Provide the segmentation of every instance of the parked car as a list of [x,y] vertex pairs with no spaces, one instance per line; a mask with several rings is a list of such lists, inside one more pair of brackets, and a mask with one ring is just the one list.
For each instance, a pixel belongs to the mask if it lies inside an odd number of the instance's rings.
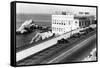
[[80,33],[76,33],[72,35],[71,38],[77,38],[81,36]]
[[70,43],[69,42],[68,40],[63,38],[63,39],[57,41],[58,44]]

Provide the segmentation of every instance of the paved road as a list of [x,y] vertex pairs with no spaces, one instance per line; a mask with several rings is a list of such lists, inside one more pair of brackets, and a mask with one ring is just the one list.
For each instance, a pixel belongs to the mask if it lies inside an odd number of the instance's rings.
[[95,48],[97,44],[96,43],[96,39],[91,40],[89,43],[87,43],[85,47],[80,48],[77,52],[75,52],[71,55],[60,61],[60,63],[73,62],[78,62],[83,61],[83,59],[90,55],[90,52],[93,51],[91,50]]
[[[86,56],[86,54],[88,54],[95,45],[96,41],[96,34],[92,36],[80,43],[76,45],[72,48],[67,50],[58,56],[51,60],[46,62],[41,62],[44,63],[59,63],[68,62],[72,62],[79,61]],[[80,57],[82,58],[79,58]],[[65,59],[64,60],[64,58],[65,58]],[[86,52],[87,52],[87,53],[86,53]]]
[[[52,46],[52,47],[45,50],[41,52],[36,54],[37,55],[33,55],[25,59],[20,61],[21,62],[16,63],[19,65],[29,65],[33,64],[31,65],[36,64],[46,64],[50,62],[48,61],[51,61],[55,58],[60,56],[61,55],[65,52],[69,50],[70,50],[69,57],[73,57],[72,58],[68,58],[68,56],[67,57],[66,59],[66,56],[67,55],[69,55],[67,54],[63,57],[61,57],[61,59],[56,63],[60,63],[58,62],[62,63],[67,61],[65,60],[67,60],[68,63],[70,61],[71,63],[71,59],[75,59],[73,60],[77,59],[75,60],[79,59],[79,61],[82,56],[82,59],[84,55],[84,57],[87,56],[87,52],[89,52],[90,51],[93,46],[94,48],[94,45],[88,44],[90,45],[86,45],[85,44],[86,42],[90,42],[89,41],[87,41],[84,43],[83,44],[85,45],[83,45],[81,45],[78,47],[77,46],[77,43],[79,45],[79,43],[83,42],[85,39],[91,38],[88,40],[91,40],[90,43],[92,40],[92,43],[95,43],[96,39],[96,35],[93,35],[96,33],[94,32],[91,33],[86,35],[82,35],[80,38],[70,39],[69,38],[69,42],[72,42],[70,43],[64,44],[58,45],[58,44],[54,46]],[[73,51],[77,50],[77,49],[80,50],[73,53]],[[62,58],[65,58],[64,61]],[[78,48],[72,48],[75,47],[76,47]],[[80,47],[83,46],[85,47]],[[86,48],[88,49],[83,49]]]

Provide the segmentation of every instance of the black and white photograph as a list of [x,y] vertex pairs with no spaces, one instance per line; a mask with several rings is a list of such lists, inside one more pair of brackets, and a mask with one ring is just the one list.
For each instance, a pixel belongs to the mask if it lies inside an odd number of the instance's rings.
[[14,48],[16,56],[15,54],[15,65],[18,66],[41,65],[54,64],[64,64],[71,63],[90,62],[96,62],[98,58],[97,55],[97,14],[97,6],[76,5],[64,4],[60,4],[34,3],[35,2],[31,3],[24,2],[22,3],[19,2],[15,4],[16,6],[16,15],[15,17],[16,19],[14,24],[16,24],[15,27],[15,48]]

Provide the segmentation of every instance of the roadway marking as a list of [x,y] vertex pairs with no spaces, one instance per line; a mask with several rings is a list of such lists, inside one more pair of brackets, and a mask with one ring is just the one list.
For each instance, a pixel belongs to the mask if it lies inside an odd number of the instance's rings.
[[[96,38],[96,34],[94,35],[91,37],[90,37],[82,42],[78,44],[72,48],[67,51],[63,53],[59,56],[58,56],[52,60],[46,63],[56,63],[60,61],[61,60],[66,57],[66,53],[67,55],[67,56],[71,54],[73,52],[85,45],[86,43],[95,38]],[[63,58],[62,59],[62,57],[63,57]]]

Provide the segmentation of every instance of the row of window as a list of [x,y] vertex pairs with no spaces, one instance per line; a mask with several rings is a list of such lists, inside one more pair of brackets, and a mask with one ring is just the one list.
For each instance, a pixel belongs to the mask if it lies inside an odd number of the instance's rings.
[[80,27],[86,27],[90,25],[90,22],[88,21],[80,21],[79,24]]
[[62,25],[66,25],[66,23],[55,23],[57,22],[53,23],[53,24]]
[[61,32],[65,30],[65,28],[60,28],[52,27],[53,32],[54,31],[58,31]]
[[65,23],[72,21],[73,20],[58,20],[55,19],[51,21],[54,22]]
[[[53,20],[52,24],[63,25],[72,25],[70,24],[74,21],[71,20],[67,21],[69,20]],[[76,24],[79,22],[75,21]]]
[[70,25],[71,24],[70,20],[69,22],[65,23],[67,22],[53,22],[53,24],[62,25]]

